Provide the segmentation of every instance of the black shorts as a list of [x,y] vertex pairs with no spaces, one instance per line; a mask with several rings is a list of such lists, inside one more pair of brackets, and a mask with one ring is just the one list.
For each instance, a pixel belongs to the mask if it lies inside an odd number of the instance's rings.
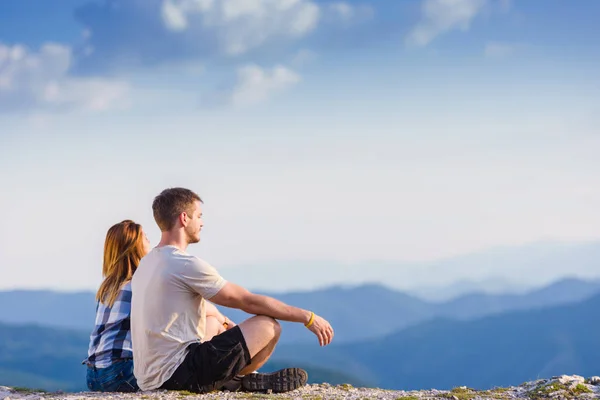
[[236,326],[214,337],[209,341],[201,343],[193,343],[188,346],[189,351],[184,360],[169,379],[162,385],[160,389],[175,390],[185,390],[196,393],[206,393],[218,389],[237,375],[244,368],[251,363],[251,356],[240,328]]

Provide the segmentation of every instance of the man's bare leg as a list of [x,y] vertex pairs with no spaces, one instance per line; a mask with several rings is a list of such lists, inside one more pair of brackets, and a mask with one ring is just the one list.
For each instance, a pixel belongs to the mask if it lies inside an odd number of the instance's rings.
[[239,325],[245,340],[251,356],[252,362],[240,372],[240,375],[245,375],[257,370],[266,363],[272,354],[279,340],[281,333],[281,327],[278,321],[266,316],[255,316],[243,322]]

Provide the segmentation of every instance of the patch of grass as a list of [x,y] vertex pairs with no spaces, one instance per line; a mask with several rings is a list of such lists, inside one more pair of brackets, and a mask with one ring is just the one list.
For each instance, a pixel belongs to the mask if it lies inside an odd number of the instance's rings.
[[511,390],[510,388],[498,387],[492,389],[478,392],[476,393],[480,396],[487,396],[484,398],[503,399],[507,399],[509,398],[507,392]]
[[580,383],[581,384],[576,385],[573,389],[570,389],[573,393],[575,395],[586,393],[592,393],[594,392],[585,385]]
[[537,387],[528,392],[529,397],[533,400],[539,400],[551,397],[550,395],[556,392],[561,391],[564,398],[569,399],[577,398],[580,395],[586,393],[592,393],[593,391],[583,384],[578,384],[574,387],[568,386],[559,382],[553,382],[546,385],[542,385]]
[[348,391],[354,388],[353,387],[351,384],[345,383],[338,386],[338,387],[343,390]]
[[463,387],[457,387],[448,392],[440,394],[439,398],[449,399],[468,400],[472,400],[478,396],[478,392],[474,389]]
[[15,392],[20,393],[24,393],[28,394],[33,393],[47,393],[47,391],[42,389],[36,389],[21,387],[14,387],[11,389]]
[[401,396],[395,399],[396,400],[420,400],[419,397],[413,396]]
[[568,390],[568,387],[558,382],[553,382],[549,384],[542,385],[532,389],[528,392],[529,397],[533,400],[539,400],[547,398],[553,393],[559,391],[564,390],[564,391]]
[[477,394],[475,390],[469,388],[463,387],[458,387],[452,389],[449,394],[454,397],[458,398],[460,400],[470,400],[475,398]]

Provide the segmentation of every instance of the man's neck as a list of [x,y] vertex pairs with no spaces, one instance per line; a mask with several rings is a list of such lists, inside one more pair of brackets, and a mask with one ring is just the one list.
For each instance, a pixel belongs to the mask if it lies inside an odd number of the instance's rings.
[[183,232],[162,232],[160,241],[156,247],[173,246],[184,252],[186,251],[188,244],[187,240]]

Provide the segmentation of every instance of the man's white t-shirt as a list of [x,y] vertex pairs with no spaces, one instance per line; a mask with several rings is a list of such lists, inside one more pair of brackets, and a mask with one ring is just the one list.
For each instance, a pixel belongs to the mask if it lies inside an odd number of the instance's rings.
[[152,390],[158,388],[170,378],[187,354],[187,348],[190,343],[201,341],[205,335],[206,319],[205,299],[210,299],[222,289],[226,282],[210,264],[173,246],[156,247],[142,259],[132,279],[131,327],[134,367],[134,374],[141,390]]

